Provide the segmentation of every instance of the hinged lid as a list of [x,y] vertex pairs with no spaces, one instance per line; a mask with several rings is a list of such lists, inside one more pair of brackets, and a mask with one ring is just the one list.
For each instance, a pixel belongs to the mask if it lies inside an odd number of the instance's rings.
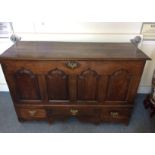
[[7,50],[0,56],[0,60],[30,60],[120,60],[124,59],[128,60],[132,59],[133,60],[150,60],[150,58],[139,49],[136,47],[131,43],[106,43],[74,42],[49,42],[41,41],[43,42],[37,41],[19,41]]

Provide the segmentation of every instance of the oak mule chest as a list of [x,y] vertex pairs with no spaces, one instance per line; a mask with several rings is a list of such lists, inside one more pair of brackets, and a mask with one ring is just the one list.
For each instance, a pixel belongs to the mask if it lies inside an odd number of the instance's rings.
[[51,122],[58,120],[65,120],[71,117],[74,117],[81,121],[97,123],[106,122],[115,122],[128,123],[134,106],[134,101],[146,60],[150,59],[140,50],[130,43],[90,43],[68,42],[45,42],[19,41],[3,53],[0,57],[0,61],[11,95],[19,121],[42,120],[47,120]]

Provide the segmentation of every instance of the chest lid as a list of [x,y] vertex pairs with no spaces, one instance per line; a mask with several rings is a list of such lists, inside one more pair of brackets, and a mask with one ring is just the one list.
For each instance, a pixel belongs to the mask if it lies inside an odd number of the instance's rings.
[[103,43],[83,42],[58,42],[38,41],[19,41],[8,49],[1,55],[0,56],[0,60],[52,60],[123,60],[131,60],[129,59],[136,60],[149,60],[150,58],[139,49],[136,47],[131,43]]

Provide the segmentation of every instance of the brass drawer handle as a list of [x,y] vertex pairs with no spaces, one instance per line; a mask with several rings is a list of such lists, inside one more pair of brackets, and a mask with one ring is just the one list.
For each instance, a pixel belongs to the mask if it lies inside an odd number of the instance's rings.
[[70,62],[66,62],[66,66],[71,69],[75,69],[75,68],[79,67],[79,63],[74,61],[68,61]]
[[76,116],[78,112],[78,110],[76,109],[71,109],[70,111],[73,116]]
[[30,110],[28,111],[30,115],[30,116],[34,116],[35,115],[37,111],[35,110]]
[[117,118],[119,115],[119,113],[117,112],[110,112],[110,114],[113,118]]

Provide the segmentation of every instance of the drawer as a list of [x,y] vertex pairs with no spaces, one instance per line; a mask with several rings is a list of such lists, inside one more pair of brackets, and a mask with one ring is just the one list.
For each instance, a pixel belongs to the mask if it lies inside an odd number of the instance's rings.
[[41,118],[39,119],[44,118],[46,118],[46,110],[42,109],[28,108],[19,108],[17,109],[18,115],[18,116],[24,119],[32,119],[32,118],[36,119],[39,118],[37,119]]
[[115,121],[124,120],[128,120],[130,117],[132,110],[132,108],[117,108],[112,107],[108,108],[103,108],[102,116],[101,116],[104,121]]
[[56,115],[71,116],[85,116],[100,115],[101,113],[101,108],[87,107],[78,107],[72,106],[74,107],[69,106],[71,107],[55,107],[48,109],[47,110],[47,115],[49,116]]
[[69,118],[70,117],[75,117],[80,120],[83,121],[98,123],[105,122],[118,122],[123,123],[121,122],[128,124],[129,119],[132,111],[132,108],[116,107],[108,107],[98,106],[100,107],[88,106],[53,106],[51,107],[39,108],[35,107],[31,108],[16,107],[16,110],[19,118],[26,120],[47,120],[52,122],[60,119],[64,120]]

